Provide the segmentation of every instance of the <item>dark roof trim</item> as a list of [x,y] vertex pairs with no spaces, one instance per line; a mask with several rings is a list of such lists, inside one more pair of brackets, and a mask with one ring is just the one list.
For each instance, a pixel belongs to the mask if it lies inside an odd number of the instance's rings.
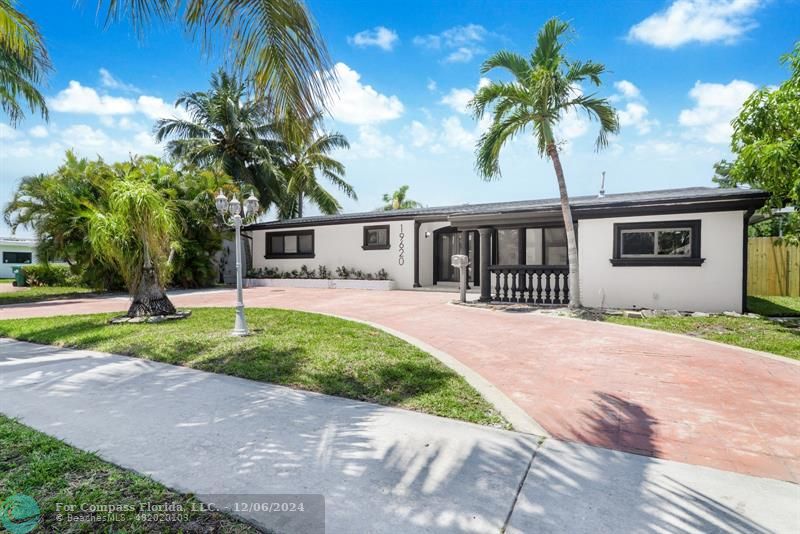
[[247,225],[243,229],[247,231],[258,230],[276,230],[286,228],[311,227],[346,224],[357,224],[390,221],[394,220],[428,222],[447,222],[449,217],[445,214],[437,216],[413,216],[406,213],[401,216],[394,214],[390,215],[386,214],[376,214],[372,216],[364,216],[345,218],[328,218],[315,221],[306,219],[275,221]]
[[[571,198],[571,205],[574,219],[580,219],[708,211],[750,210],[761,208],[769,197],[768,193],[756,190],[701,188],[682,189],[611,195],[602,198],[585,196]],[[396,220],[412,220],[420,222],[450,221],[459,225],[493,224],[502,221],[520,221],[530,218],[560,217],[560,204],[557,199],[534,201],[522,201],[402,210],[383,212],[369,212],[328,216],[308,217],[303,219],[258,223],[246,226],[245,230],[261,230],[300,227],[313,227],[327,225],[370,223]]]

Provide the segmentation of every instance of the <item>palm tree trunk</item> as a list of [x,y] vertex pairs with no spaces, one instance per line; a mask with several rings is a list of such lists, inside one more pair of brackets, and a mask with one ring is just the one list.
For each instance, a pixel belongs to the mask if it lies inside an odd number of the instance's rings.
[[176,313],[176,309],[167,296],[160,284],[153,267],[147,246],[145,244],[144,253],[144,259],[142,268],[143,272],[133,292],[133,300],[127,313],[127,317],[132,317],[166,315],[171,315]]
[[303,216],[303,194],[302,192],[298,192],[297,202],[298,202],[297,214],[298,218],[302,218]]
[[557,179],[559,190],[561,206],[567,240],[569,271],[569,308],[576,309],[581,307],[579,280],[579,270],[577,249],[575,232],[563,170],[558,153],[558,149],[554,143],[550,143],[547,147],[547,153],[553,164]]

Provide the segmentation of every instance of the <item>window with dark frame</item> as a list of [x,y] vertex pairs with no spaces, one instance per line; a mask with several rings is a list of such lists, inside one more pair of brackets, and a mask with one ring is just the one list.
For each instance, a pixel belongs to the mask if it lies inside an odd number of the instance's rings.
[[616,266],[699,266],[705,261],[700,256],[700,220],[688,220],[684,221],[660,221],[636,223],[614,223],[614,233],[613,254],[610,262]]
[[32,263],[32,252],[4,251],[3,254],[3,264],[28,264]]
[[384,250],[390,248],[390,225],[380,225],[376,226],[364,226],[362,250]]
[[281,232],[270,232],[266,233],[266,248],[265,259],[292,258],[314,258],[314,230],[301,230],[303,231]]

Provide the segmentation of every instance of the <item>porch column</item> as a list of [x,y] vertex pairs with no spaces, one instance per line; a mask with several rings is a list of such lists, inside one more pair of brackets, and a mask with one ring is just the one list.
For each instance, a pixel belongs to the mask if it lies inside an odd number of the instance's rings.
[[479,300],[483,302],[487,302],[491,300],[490,290],[491,282],[489,271],[490,260],[491,256],[490,247],[490,237],[492,232],[492,228],[479,228],[480,242],[480,287],[481,291]]
[[[464,229],[461,233],[462,238],[461,249],[460,254],[467,256],[469,255],[469,244],[468,240],[469,236],[469,232]],[[466,288],[469,289],[471,288],[469,281],[469,276],[467,276],[466,284]]]
[[414,223],[414,273],[413,275],[414,279],[413,283],[413,287],[417,288],[421,286],[419,282],[419,235],[421,224],[420,222],[415,220]]

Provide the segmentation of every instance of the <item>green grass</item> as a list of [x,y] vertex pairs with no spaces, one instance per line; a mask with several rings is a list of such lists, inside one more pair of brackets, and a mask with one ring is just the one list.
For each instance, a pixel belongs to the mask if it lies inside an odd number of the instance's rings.
[[772,296],[749,296],[747,305],[750,312],[765,316],[780,317],[785,317],[800,316],[800,297]]
[[800,329],[797,324],[780,324],[764,318],[716,316],[704,317],[658,317],[639,319],[616,316],[607,316],[603,319],[609,322],[684,334],[746,348],[763,351],[790,358],[800,360]]
[[307,390],[399,407],[481,424],[508,427],[507,423],[492,406],[462,378],[431,356],[406,342],[367,325],[318,314],[272,309],[247,309],[247,320],[255,335],[243,338],[230,337],[234,317],[232,309],[199,308],[188,319],[161,323],[108,325],[110,314],[5,320],[0,322],[0,336],[48,344],[91,349],[133,356]]
[[[55,532],[66,533],[95,531],[102,524],[101,531],[134,533],[155,532],[205,532],[256,533],[255,529],[219,512],[203,511],[191,511],[200,504],[192,497],[172,491],[151,479],[103,461],[93,454],[79,450],[6,417],[0,415],[0,502],[14,494],[24,494],[36,500],[41,512],[40,524],[34,532]],[[137,509],[140,502],[156,505],[180,504],[189,516],[174,522],[151,523],[138,518],[135,511],[124,511],[116,514],[114,522],[93,524],[67,521],[65,509],[73,505],[77,511],[84,505],[110,504],[115,505],[129,505]],[[108,516],[99,512],[97,516]]]
[[18,291],[0,292],[0,305],[42,301],[76,296],[92,292],[92,289],[77,287],[34,287],[22,288]]

